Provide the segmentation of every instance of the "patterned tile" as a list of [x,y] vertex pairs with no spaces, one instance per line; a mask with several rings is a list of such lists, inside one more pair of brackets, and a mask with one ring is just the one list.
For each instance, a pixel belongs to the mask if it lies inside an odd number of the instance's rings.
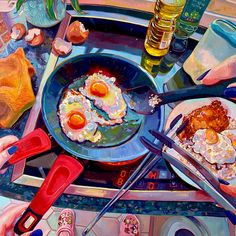
[[55,207],[51,207],[51,208],[53,211],[54,212],[61,212],[64,208]]
[[56,231],[58,227],[58,218],[60,214],[60,212],[53,212],[47,220],[48,223],[51,229]]
[[[83,231],[84,227],[78,226],[76,226],[76,230],[75,235],[80,236],[81,236]],[[97,235],[92,231],[91,231],[86,235],[89,236],[103,236],[101,235]],[[109,235],[112,236],[116,236],[113,234]]]
[[49,216],[53,213],[53,208],[50,208],[44,215],[42,219],[46,219],[50,217]]
[[149,233],[141,233],[141,236],[149,236]]
[[47,235],[50,236],[56,236],[56,231],[49,231],[51,232]]
[[38,224],[35,229],[41,229],[43,232],[43,236],[48,236],[49,232],[50,234],[51,229],[47,222],[48,221],[42,220],[38,223]]
[[[119,214],[109,213],[98,222],[93,229],[87,236],[119,236],[119,225],[120,225],[119,221],[124,215]],[[35,229],[43,229],[43,236],[56,236],[57,222],[59,215],[62,210],[61,208],[51,207],[44,216]],[[81,236],[84,228],[92,219],[96,214],[96,212],[91,212],[76,210],[76,232],[75,236]],[[141,223],[141,236],[148,236],[149,224],[149,216],[141,216],[137,215]],[[4,197],[0,197],[0,215],[2,210],[12,205],[23,203],[24,202],[9,199]]]
[[11,201],[9,198],[1,197],[0,198],[0,209],[3,209],[12,202]]
[[84,226],[88,224],[96,215],[96,212],[89,212],[78,210],[80,211],[76,211],[76,225]]
[[117,218],[118,219],[121,215],[122,214],[112,213],[106,213],[104,217],[109,218],[107,217],[113,218]]
[[137,215],[135,216],[139,219],[140,223],[140,226],[141,232],[147,232],[145,233],[149,232],[150,222],[150,217],[148,216],[143,216]]
[[120,224],[118,220],[115,218],[104,218],[98,222],[94,227],[94,229],[93,229],[96,235],[101,236],[108,236],[115,235],[113,236],[119,235],[119,228]]

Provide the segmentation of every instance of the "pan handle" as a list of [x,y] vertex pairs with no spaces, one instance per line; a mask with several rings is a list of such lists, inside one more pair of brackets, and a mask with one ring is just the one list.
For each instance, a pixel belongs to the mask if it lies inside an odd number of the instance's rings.
[[191,99],[201,98],[210,97],[222,97],[228,99],[228,98],[225,94],[225,90],[231,83],[235,83],[236,82],[236,78],[233,78],[219,83],[215,85],[208,86],[204,85],[199,85],[193,86],[189,88],[180,89],[159,94],[158,97],[162,100],[155,109],[156,109],[161,105],[162,105],[175,102],[180,101]]
[[20,235],[26,232],[31,231],[32,231],[39,222],[41,220],[42,216],[33,211],[30,207],[28,207],[23,214],[16,224],[14,228],[14,231],[15,233]]
[[24,159],[26,159],[38,154],[46,151],[51,149],[51,141],[47,134],[41,129],[40,128],[33,131],[24,137],[20,140],[9,146],[17,146],[17,150],[15,154],[5,163],[1,169],[4,169],[11,165],[12,165]]
[[15,233],[20,234],[20,235],[24,233],[28,232],[34,229],[34,228],[43,216],[52,205],[59,197],[70,184],[80,175],[83,170],[83,166],[75,159],[72,157],[67,155],[61,154],[57,158],[39,190],[36,194],[29,206],[21,217],[17,222],[14,228]]

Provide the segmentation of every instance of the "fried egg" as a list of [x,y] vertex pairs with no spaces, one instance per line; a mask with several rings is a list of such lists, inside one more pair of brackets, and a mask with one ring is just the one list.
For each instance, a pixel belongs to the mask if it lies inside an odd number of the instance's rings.
[[86,79],[84,87],[79,89],[82,94],[88,98],[94,101],[94,105],[106,112],[110,119],[116,119],[118,123],[122,123],[122,118],[125,116],[127,108],[126,104],[122,95],[121,89],[119,88],[114,84],[116,79],[113,77],[108,77],[100,73],[93,73],[95,74],[91,75]]
[[233,146],[231,141],[228,137],[223,135],[216,132],[212,129],[201,129],[195,132],[192,140],[193,142],[193,148],[194,152],[202,155],[209,163],[214,164],[219,164],[219,165],[227,163],[235,163],[236,151]]
[[78,92],[72,90],[68,90],[65,94],[59,106],[58,114],[60,121],[61,126],[63,131],[71,140],[81,142],[88,141],[95,142],[99,141],[102,137],[101,133],[98,129],[98,124],[103,126],[114,125],[114,121],[108,121],[98,115],[96,111],[91,109],[91,102]]
[[221,134],[227,137],[231,140],[232,145],[236,151],[236,130],[224,130],[226,131],[221,132]]

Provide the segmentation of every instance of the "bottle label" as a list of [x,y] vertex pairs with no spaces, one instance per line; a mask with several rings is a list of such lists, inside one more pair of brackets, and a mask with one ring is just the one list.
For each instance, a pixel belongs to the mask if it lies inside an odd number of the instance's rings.
[[193,23],[198,23],[200,20],[202,16],[210,1],[211,0],[200,0],[202,1],[196,0],[187,0],[184,8],[180,18],[182,20]]
[[165,49],[165,48],[169,47],[170,43],[172,38],[173,32],[163,32],[162,38],[160,44],[159,48],[161,49]]

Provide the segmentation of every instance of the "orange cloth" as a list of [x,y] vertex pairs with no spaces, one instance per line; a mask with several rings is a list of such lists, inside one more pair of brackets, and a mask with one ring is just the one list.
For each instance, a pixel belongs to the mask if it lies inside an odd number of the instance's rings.
[[10,128],[18,119],[23,113],[25,111],[31,107],[35,101],[35,97],[33,91],[31,82],[31,78],[35,75],[35,69],[31,64],[26,57],[24,52],[22,48],[18,48],[15,53],[13,53],[6,58],[0,59],[0,128]]

